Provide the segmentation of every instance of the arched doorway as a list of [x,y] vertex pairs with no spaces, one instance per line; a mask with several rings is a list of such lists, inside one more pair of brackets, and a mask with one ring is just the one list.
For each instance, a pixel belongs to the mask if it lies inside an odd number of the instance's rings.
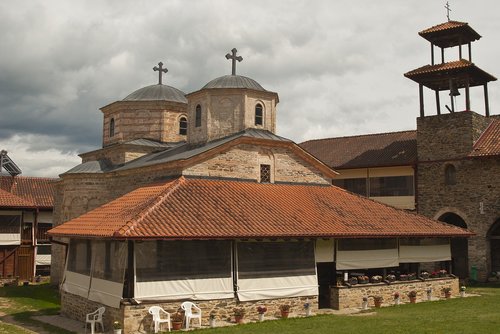
[[[461,278],[467,278],[469,274],[468,265],[468,242],[467,238],[452,238],[451,241],[452,270],[455,275]],[[456,214],[452,213],[446,213],[437,219],[440,221],[456,226],[461,227],[466,229],[467,225],[463,219]]]
[[488,238],[490,242],[490,247],[491,267],[491,271],[500,272],[500,217],[492,226],[488,234]]

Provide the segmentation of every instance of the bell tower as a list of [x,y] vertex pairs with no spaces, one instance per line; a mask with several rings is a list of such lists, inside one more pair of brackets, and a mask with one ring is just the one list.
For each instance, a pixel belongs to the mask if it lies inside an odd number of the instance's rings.
[[[425,117],[424,106],[424,95],[423,90],[424,86],[435,92],[436,107],[437,115],[441,114],[440,92],[445,91],[450,99],[450,105],[445,104],[446,109],[451,113],[457,112],[457,105],[456,101],[459,96],[463,96],[465,100],[465,111],[471,111],[470,102],[470,88],[483,86],[484,94],[485,115],[488,117],[490,113],[489,108],[487,83],[498,79],[478,67],[472,62],[472,52],[471,43],[482,38],[479,34],[466,23],[449,20],[449,7],[447,7],[448,11],[448,21],[419,32],[419,35],[430,42],[431,58],[431,64],[420,67],[404,74],[404,76],[418,83],[419,89],[420,116]],[[458,60],[445,61],[445,51],[454,49],[458,49]],[[436,46],[440,52],[440,63],[435,60],[435,52]],[[467,46],[467,54],[464,55],[465,46]]]

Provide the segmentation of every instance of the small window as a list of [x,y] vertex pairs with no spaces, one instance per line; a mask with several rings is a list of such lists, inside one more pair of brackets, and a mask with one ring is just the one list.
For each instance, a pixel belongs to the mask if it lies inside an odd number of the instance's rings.
[[455,185],[456,183],[456,169],[454,165],[453,165],[450,164],[445,167],[445,184],[448,185]]
[[200,127],[201,125],[201,111],[202,113],[201,106],[199,105],[196,106],[195,121],[195,127]]
[[260,167],[260,182],[263,183],[270,183],[271,181],[271,166],[267,164],[261,164]]
[[261,104],[257,104],[255,108],[255,125],[263,125],[263,109]]
[[187,135],[187,118],[185,117],[181,117],[179,123],[179,134],[182,135]]
[[109,128],[109,137],[113,137],[115,134],[115,122],[114,118],[111,118]]

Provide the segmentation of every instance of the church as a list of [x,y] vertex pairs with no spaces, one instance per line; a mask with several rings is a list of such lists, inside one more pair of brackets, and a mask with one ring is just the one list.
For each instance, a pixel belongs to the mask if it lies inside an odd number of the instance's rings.
[[124,98],[101,108],[103,115],[102,148],[81,155],[82,163],[62,174],[56,186],[54,221],[57,226],[49,231],[53,242],[51,281],[61,286],[61,313],[81,321],[99,306],[106,306],[105,327],[109,329],[114,319],[122,322],[126,333],[148,332],[151,321],[147,310],[154,304],[175,312],[182,301],[193,301],[201,307],[205,326],[211,313],[223,321],[232,319],[234,307],[245,308],[248,319],[257,318],[257,306],[266,304],[269,314],[278,314],[281,305],[288,305],[296,316],[302,315],[306,303],[314,312],[321,308],[358,308],[366,294],[366,287],[390,301],[395,291],[405,294],[411,289],[419,291],[419,299],[430,288],[438,299],[444,287],[458,294],[458,279],[450,273],[450,239],[472,237],[470,231],[374,201],[332,185],[339,173],[292,141],[276,134],[277,93],[265,89],[256,80],[236,74],[236,65],[243,60],[235,48],[225,56],[232,64],[231,74],[215,78],[197,91],[186,94],[161,82],[166,70],[161,62],[153,68],[158,74],[158,84],[141,88]]

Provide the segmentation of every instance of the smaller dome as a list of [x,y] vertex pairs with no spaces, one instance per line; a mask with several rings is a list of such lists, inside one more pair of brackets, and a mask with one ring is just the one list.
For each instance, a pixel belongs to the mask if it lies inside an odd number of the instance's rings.
[[157,84],[144,87],[133,92],[123,99],[123,101],[167,101],[183,103],[187,103],[187,100],[185,96],[185,93],[173,87],[167,85]]
[[215,79],[206,84],[202,89],[215,88],[244,88],[262,91],[266,91],[259,83],[252,79],[244,76],[234,75],[226,75]]

